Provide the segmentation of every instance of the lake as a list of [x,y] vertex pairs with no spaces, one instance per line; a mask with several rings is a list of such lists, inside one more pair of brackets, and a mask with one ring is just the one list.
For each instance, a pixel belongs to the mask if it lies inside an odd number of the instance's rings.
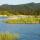
[[6,32],[19,33],[20,35],[20,40],[40,40],[40,24],[11,24],[3,23],[2,21],[6,19],[7,18],[0,17],[0,32]]

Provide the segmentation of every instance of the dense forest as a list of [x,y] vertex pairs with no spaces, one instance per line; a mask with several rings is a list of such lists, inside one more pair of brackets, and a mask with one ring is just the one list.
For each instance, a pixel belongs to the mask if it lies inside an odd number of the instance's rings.
[[0,15],[40,15],[40,3],[36,3],[32,2],[32,3],[23,4],[19,5],[10,5],[6,4],[0,5]]

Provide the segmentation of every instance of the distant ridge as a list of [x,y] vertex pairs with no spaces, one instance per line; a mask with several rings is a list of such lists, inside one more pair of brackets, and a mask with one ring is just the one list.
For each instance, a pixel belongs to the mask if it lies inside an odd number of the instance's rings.
[[6,4],[0,5],[0,16],[2,13],[2,15],[6,14],[9,15],[7,14],[19,15],[40,15],[40,3],[36,3],[32,2],[32,3],[23,4],[17,5],[10,5]]

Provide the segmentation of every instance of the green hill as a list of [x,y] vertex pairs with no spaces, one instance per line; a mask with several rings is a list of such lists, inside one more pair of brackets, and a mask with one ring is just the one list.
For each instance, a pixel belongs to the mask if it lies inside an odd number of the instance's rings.
[[17,5],[10,5],[6,4],[0,5],[0,15],[40,15],[40,3],[32,3],[34,2],[25,4]]

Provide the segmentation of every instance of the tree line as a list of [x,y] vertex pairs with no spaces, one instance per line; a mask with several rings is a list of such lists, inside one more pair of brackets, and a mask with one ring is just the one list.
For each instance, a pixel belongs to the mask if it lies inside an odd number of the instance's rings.
[[16,5],[10,5],[6,4],[0,5],[0,15],[40,15],[40,3],[32,3],[34,2],[26,4]]

